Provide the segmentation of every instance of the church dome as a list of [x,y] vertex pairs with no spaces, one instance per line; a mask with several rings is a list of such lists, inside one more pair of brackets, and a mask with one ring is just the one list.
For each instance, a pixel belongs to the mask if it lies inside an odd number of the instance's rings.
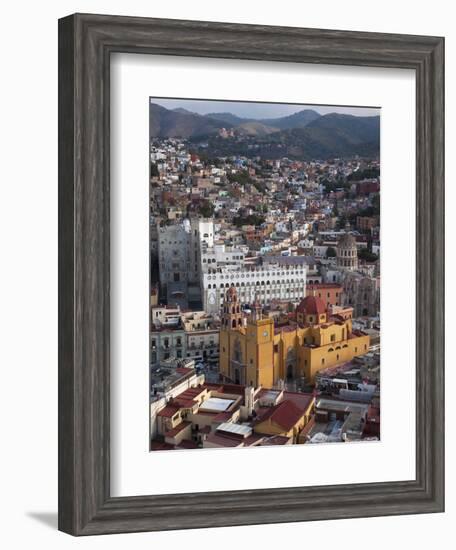
[[301,313],[305,315],[320,315],[326,313],[326,309],[325,304],[322,299],[316,296],[308,296],[303,299],[297,307],[296,312]]
[[355,237],[351,234],[349,233],[345,233],[340,239],[338,242],[337,247],[339,248],[348,249],[352,249],[356,248],[356,241]]

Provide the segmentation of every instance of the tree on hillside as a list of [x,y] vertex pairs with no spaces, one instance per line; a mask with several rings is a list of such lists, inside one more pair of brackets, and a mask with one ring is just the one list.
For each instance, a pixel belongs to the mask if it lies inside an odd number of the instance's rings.
[[201,216],[206,218],[210,218],[213,216],[215,207],[214,208],[214,204],[207,200],[203,200],[200,204],[198,208],[198,211]]
[[369,262],[374,262],[378,260],[378,256],[366,248],[363,248],[358,251],[358,258],[364,261]]

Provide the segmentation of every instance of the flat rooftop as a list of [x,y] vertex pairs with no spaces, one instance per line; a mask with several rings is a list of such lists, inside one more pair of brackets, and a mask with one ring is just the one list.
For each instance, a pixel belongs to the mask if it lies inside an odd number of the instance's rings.
[[252,427],[248,426],[249,425],[237,424],[228,422],[220,424],[217,428],[217,431],[220,431],[242,436],[246,437],[252,434]]
[[319,398],[316,402],[316,408],[318,409],[335,411],[344,412],[358,412],[361,414],[367,413],[368,405],[359,403],[344,401],[339,401],[331,399]]
[[200,406],[198,410],[205,411],[210,411],[223,412],[227,410],[234,402],[235,400],[212,397],[203,402]]

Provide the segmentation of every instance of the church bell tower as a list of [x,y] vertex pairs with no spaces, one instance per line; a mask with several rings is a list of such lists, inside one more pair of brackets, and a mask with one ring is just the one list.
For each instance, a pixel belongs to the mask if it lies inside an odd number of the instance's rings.
[[243,326],[243,316],[235,287],[232,287],[227,290],[221,316],[221,328],[227,330],[235,330]]

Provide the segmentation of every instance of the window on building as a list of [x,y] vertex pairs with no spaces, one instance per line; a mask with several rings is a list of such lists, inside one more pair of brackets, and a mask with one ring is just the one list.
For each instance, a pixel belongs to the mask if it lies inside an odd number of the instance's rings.
[[335,334],[331,334],[330,339],[331,342],[335,342],[336,337]]

